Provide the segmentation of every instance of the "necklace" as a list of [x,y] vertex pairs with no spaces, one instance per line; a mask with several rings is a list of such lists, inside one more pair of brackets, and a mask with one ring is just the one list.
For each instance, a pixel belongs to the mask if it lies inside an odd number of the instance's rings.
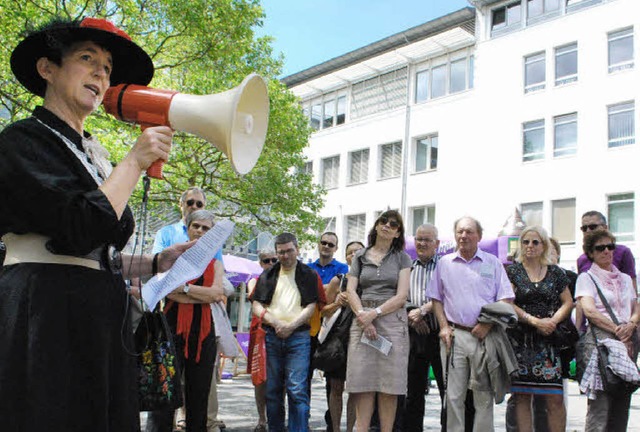
[[541,283],[543,278],[542,277],[543,271],[544,273],[545,266],[541,265],[538,271],[538,274],[535,283],[534,281],[529,270],[525,266],[525,270],[531,282],[534,286],[536,288],[538,288],[539,284]]

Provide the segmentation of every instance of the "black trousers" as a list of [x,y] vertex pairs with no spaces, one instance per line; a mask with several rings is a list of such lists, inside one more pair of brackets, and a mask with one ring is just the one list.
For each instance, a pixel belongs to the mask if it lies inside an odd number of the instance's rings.
[[[176,344],[178,365],[183,372],[184,392],[185,400],[187,432],[207,432],[207,413],[208,397],[216,359],[216,337],[213,325],[210,334],[203,340],[201,352],[200,361],[196,363],[197,332],[192,332],[189,338],[189,348],[190,358],[184,359],[184,340],[180,337],[173,335]],[[147,421],[146,432],[173,432],[174,410],[150,411]]]

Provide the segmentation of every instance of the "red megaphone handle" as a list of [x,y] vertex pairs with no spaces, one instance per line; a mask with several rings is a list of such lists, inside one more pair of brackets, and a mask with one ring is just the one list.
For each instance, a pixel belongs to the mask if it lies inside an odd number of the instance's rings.
[[[162,159],[158,159],[149,166],[146,171],[148,177],[159,179],[163,179],[163,168],[164,162]],[[141,124],[141,129],[142,131],[153,125],[145,124]]]

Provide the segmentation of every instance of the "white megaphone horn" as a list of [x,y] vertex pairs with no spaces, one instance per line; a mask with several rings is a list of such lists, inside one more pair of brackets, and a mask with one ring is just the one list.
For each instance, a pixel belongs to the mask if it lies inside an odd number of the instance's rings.
[[[138,85],[123,84],[107,89],[103,102],[106,111],[121,120],[140,124],[143,129],[150,126],[165,125],[177,130],[193,134],[211,143],[228,157],[234,170],[239,174],[246,174],[254,167],[261,153],[265,140],[268,127],[269,107],[268,91],[264,79],[254,73],[245,78],[239,86],[221,93],[208,95],[196,95],[184,94],[169,90],[155,89]],[[162,161],[158,160],[146,171],[150,177],[162,178]]]

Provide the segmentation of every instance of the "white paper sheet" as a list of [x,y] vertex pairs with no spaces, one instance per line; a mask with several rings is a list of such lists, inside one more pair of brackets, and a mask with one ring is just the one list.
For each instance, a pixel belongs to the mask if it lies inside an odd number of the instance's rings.
[[224,243],[233,231],[234,223],[228,220],[224,220],[219,222],[178,258],[172,267],[168,272],[158,274],[149,280],[142,288],[142,298],[150,310],[154,309],[158,302],[187,281],[194,279],[202,275],[207,266],[215,256],[217,251],[221,249]]
[[369,339],[363,332],[360,342],[373,348],[377,350],[386,356],[388,355],[392,346],[392,342],[380,335],[377,335],[377,339]]

